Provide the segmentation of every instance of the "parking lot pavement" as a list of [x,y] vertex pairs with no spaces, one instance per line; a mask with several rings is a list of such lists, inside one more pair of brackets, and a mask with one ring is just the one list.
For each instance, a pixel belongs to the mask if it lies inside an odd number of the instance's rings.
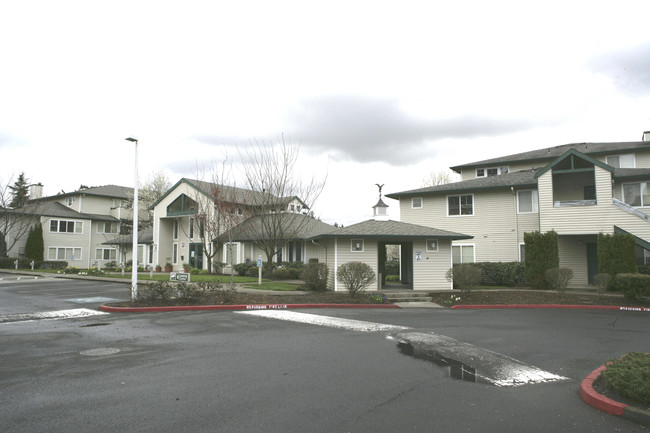
[[80,308],[96,309],[103,303],[129,299],[129,285],[121,283],[56,278],[49,276],[37,276],[0,273],[0,296],[2,300],[0,304],[0,315],[44,312]]

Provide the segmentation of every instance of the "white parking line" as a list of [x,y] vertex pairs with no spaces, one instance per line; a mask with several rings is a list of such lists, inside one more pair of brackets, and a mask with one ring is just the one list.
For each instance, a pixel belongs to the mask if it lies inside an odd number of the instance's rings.
[[366,332],[406,330],[409,327],[375,323],[349,319],[344,319],[332,317],[282,310],[257,310],[253,311],[237,311],[236,314],[245,314],[295,322],[344,329]]

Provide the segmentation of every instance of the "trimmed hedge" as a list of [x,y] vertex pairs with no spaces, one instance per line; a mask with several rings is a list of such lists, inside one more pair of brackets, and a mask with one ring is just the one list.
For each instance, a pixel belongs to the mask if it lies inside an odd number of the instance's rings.
[[310,263],[305,266],[301,275],[301,278],[305,283],[306,288],[310,290],[323,291],[327,289],[328,269],[327,265],[324,263]]
[[625,298],[633,300],[639,300],[645,297],[650,297],[650,275],[637,274],[617,274],[610,285],[611,290],[623,291]]
[[548,269],[559,268],[558,234],[552,230],[545,233],[540,233],[539,231],[526,233],[524,234],[525,248],[525,262],[526,278],[529,283],[537,288],[543,288],[545,285],[545,273]]
[[[68,263],[64,261],[35,261],[34,269],[49,269],[64,270],[68,265]],[[0,258],[0,269],[15,269],[15,258]],[[31,269],[31,259],[18,259],[18,269]]]
[[607,273],[613,275],[620,273],[627,274],[637,272],[636,251],[636,246],[634,237],[630,234],[621,233],[611,234],[598,233],[598,248],[597,253],[599,273]]
[[524,284],[526,280],[525,267],[523,262],[479,262],[473,264],[480,268],[482,272],[482,278],[481,285],[496,286],[518,286]]

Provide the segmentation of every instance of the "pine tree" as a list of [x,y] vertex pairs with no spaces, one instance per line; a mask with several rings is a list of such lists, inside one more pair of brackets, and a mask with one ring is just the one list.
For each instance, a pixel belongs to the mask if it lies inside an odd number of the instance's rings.
[[11,191],[12,199],[8,207],[15,208],[19,208],[25,205],[29,197],[29,192],[28,179],[25,178],[24,172],[19,175],[19,176],[13,186],[8,186]]
[[44,248],[43,231],[41,225],[37,225],[36,227],[30,229],[26,242],[25,253],[26,258],[36,261],[43,261],[44,257]]

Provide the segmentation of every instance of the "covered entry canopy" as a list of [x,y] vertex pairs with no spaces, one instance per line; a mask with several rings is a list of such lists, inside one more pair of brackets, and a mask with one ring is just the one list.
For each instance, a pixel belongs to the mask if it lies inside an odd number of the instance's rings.
[[[382,275],[386,259],[385,244],[398,244],[401,248],[401,266],[402,282],[411,285],[414,290],[428,290],[451,289],[451,283],[446,280],[445,274],[451,266],[451,244],[452,240],[471,239],[469,235],[423,226],[395,221],[368,220],[344,228],[340,228],[309,238],[321,247],[318,261],[326,263],[329,269],[328,288],[335,290],[346,290],[337,282],[337,268],[345,263],[355,261],[367,263],[378,276]],[[381,278],[378,279],[376,288],[381,288]]]

